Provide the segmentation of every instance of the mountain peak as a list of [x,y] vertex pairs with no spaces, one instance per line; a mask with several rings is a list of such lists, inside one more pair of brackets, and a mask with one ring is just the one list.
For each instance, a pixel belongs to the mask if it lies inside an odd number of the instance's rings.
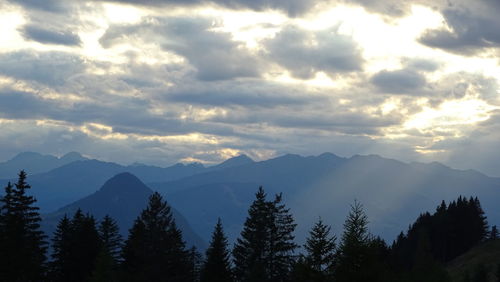
[[241,155],[228,159],[225,161],[213,167],[219,169],[240,166],[248,164],[254,163],[254,162],[251,158],[244,154],[241,154]]
[[76,152],[68,152],[68,153],[61,157],[60,159],[63,161],[67,162],[71,162],[81,160],[83,160],[87,159],[83,157],[80,153]]
[[109,192],[118,191],[136,191],[141,190],[151,192],[151,189],[146,186],[141,180],[134,175],[128,172],[124,172],[114,176],[105,182],[103,186],[101,187],[100,191],[111,191]]
[[318,158],[323,159],[342,159],[342,158],[334,154],[329,152],[327,152],[320,154],[318,157]]
[[40,159],[44,157],[42,154],[34,152],[22,152],[18,154],[11,159],[9,160],[12,161],[20,161],[36,159]]

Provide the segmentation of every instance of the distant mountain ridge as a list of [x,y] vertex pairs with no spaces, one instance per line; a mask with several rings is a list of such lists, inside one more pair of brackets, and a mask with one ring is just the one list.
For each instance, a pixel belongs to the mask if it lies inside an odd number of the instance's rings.
[[406,230],[409,223],[413,222],[422,211],[433,210],[442,200],[451,201],[459,196],[478,196],[491,222],[496,225],[500,220],[500,207],[497,202],[500,197],[500,178],[493,178],[472,170],[456,170],[438,163],[406,163],[374,155],[364,156],[358,155],[348,158],[340,157],[330,153],[326,153],[316,156],[303,156],[290,154],[267,160],[255,162],[244,156],[233,158],[215,166],[206,168],[199,164],[185,165],[180,164],[165,168],[142,165],[125,166],[94,160],[76,161],[45,173],[28,176],[28,181],[34,188],[31,192],[36,196],[43,213],[47,213],[94,193],[111,177],[122,172],[132,173],[153,189],[163,194],[172,206],[185,216],[196,233],[207,241],[217,218],[221,217],[230,239],[234,240],[238,235],[257,188],[262,185],[269,196],[282,192],[285,202],[293,214],[298,224],[296,235],[299,242],[303,240],[312,223],[320,216],[329,224],[338,235],[350,204],[356,199],[363,203],[369,216],[371,232],[390,241],[402,230]]
[[209,166],[209,170],[216,170],[228,168],[232,167],[236,167],[251,164],[255,162],[252,159],[246,155],[243,154],[238,156],[228,159],[221,163],[217,165],[210,167]]
[[77,152],[70,152],[59,158],[51,155],[44,155],[33,152],[24,152],[19,154],[7,161],[0,163],[0,178],[11,178],[17,175],[18,172],[23,169],[29,174],[34,174],[46,172],[61,166],[77,161],[88,160]]
[[[164,168],[154,166],[142,165],[138,165],[124,166],[114,163],[90,159],[76,159],[76,160],[43,173],[35,174],[28,174],[28,179],[31,185],[37,188],[32,191],[38,202],[39,206],[43,212],[50,212],[64,205],[77,200],[94,192],[102,186],[106,180],[117,174],[124,172],[128,172],[135,175],[145,182],[151,182],[170,181],[175,180],[203,172],[220,170],[218,166],[207,168],[198,163],[188,164],[176,164],[172,166]],[[220,164],[225,168],[241,164],[243,160],[233,161],[230,159]],[[9,181],[15,181],[15,176],[19,170],[15,170],[8,179],[0,180],[0,182],[5,184]]]
[[149,184],[154,188],[167,196],[192,224],[194,229],[203,237],[209,236],[210,228],[219,216],[223,219],[231,240],[238,236],[248,208],[258,187],[262,184],[269,196],[282,192],[286,203],[290,208],[298,224],[297,237],[300,241],[304,239],[312,223],[320,216],[328,223],[333,225],[334,231],[342,230],[342,224],[350,205],[356,199],[363,203],[369,216],[371,232],[390,241],[402,230],[406,230],[409,223],[413,222],[422,211],[435,209],[441,200],[455,200],[459,195],[479,197],[491,221],[500,222],[500,208],[495,200],[500,198],[500,179],[490,177],[472,170],[465,171],[452,169],[437,163],[426,164],[416,163],[409,164],[375,155],[363,156],[357,155],[350,158],[342,158],[330,153],[326,153],[318,156],[303,157],[298,155],[288,155],[252,164],[199,174],[174,181]]
[[[43,216],[43,222],[42,226],[47,235],[54,232],[58,222],[65,214],[71,217],[77,209],[81,209],[85,213],[90,213],[98,220],[102,219],[105,215],[109,215],[116,220],[120,228],[121,234],[126,238],[128,231],[132,226],[133,222],[147,205],[149,196],[154,192],[135,176],[129,173],[121,173],[106,181],[104,185],[96,192],[88,196],[66,206],[61,208],[55,212]],[[185,218],[176,210],[172,208],[172,212],[177,225],[183,231],[183,237],[187,242],[189,246],[194,245],[202,249],[206,248],[206,243],[194,232]]]

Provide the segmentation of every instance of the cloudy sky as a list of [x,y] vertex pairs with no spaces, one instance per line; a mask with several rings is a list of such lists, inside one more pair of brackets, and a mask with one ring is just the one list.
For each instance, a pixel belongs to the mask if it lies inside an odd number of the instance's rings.
[[165,166],[179,161],[211,163],[244,153],[259,161],[287,153],[313,155],[328,151],[343,156],[358,154],[377,154],[406,161],[439,161],[458,168],[472,168],[500,177],[500,98],[499,94],[500,0],[414,0],[145,0],[83,1],[33,0],[11,1],[0,0],[0,160],[5,160],[22,151],[35,151],[48,154],[61,155],[70,151],[78,151],[90,157],[123,163],[140,162]]

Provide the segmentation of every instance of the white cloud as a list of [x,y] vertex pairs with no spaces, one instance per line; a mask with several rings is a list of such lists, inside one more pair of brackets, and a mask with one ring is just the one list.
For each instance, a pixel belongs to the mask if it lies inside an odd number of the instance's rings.
[[[165,164],[183,160],[218,161],[225,157],[239,153],[246,153],[256,158],[264,158],[284,153],[318,154],[328,150],[346,156],[358,153],[377,153],[407,160],[439,160],[466,165],[460,154],[469,148],[487,147],[491,152],[496,135],[487,131],[496,129],[498,122],[495,111],[499,105],[497,32],[489,27],[497,23],[494,12],[500,7],[491,0],[438,2],[434,3],[424,0],[408,5],[400,1],[248,1],[170,1],[168,6],[153,0],[136,5],[135,1],[36,1],[26,0],[4,5],[0,11],[0,48],[0,100],[2,128],[0,158],[10,157],[13,151],[31,150],[60,155],[68,151],[80,151],[85,154],[126,163],[135,162]],[[478,154],[471,166],[500,174],[487,154]],[[484,139],[478,137],[480,133],[487,133]]]

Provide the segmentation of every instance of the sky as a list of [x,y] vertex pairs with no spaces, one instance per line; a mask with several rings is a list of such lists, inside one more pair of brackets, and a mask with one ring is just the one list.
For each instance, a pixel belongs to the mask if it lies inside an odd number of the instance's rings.
[[288,153],[315,155],[328,152],[347,157],[357,154],[376,154],[405,161],[438,161],[456,168],[478,170],[493,176],[500,176],[500,98],[499,93],[500,17],[500,0],[420,0],[412,1],[390,0],[116,0],[112,1],[0,0],[0,160],[6,160],[23,151],[33,151],[60,156],[70,151],[77,151],[89,157],[126,164],[136,162],[166,166],[178,162],[198,162],[210,164],[244,153],[258,161]]

